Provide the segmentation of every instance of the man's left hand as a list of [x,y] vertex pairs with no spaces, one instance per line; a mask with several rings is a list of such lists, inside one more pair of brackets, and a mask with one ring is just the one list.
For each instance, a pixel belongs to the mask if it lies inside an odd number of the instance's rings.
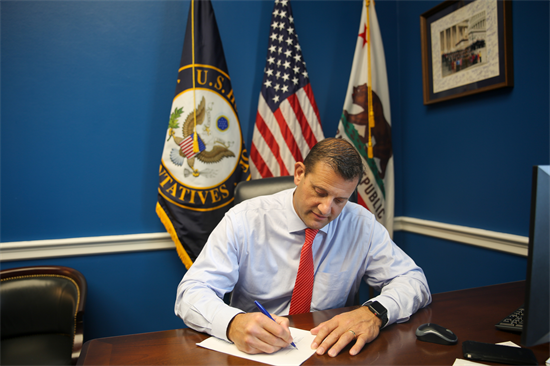
[[355,345],[351,348],[349,353],[353,356],[360,352],[364,345],[372,341],[378,336],[382,323],[366,306],[363,306],[353,311],[340,314],[312,329],[311,333],[316,336],[311,346],[312,349],[316,349],[317,355],[323,355],[328,349],[328,355],[334,357],[338,355],[342,349],[355,339]]

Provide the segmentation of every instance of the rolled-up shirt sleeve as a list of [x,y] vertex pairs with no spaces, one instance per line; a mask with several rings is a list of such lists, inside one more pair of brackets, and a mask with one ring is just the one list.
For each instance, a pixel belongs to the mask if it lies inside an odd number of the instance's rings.
[[367,283],[375,289],[381,291],[379,295],[368,301],[377,301],[388,310],[388,320],[387,324],[406,322],[412,314],[431,303],[431,295],[427,281],[423,271],[406,253],[393,242],[385,228],[376,221],[372,234],[371,245],[365,270]]
[[225,217],[214,230],[197,259],[185,275],[178,286],[175,307],[175,314],[181,318],[187,326],[195,330],[207,333],[221,339],[228,341],[226,333],[227,328],[233,317],[244,311],[229,306],[222,300],[225,294],[232,291],[238,278],[237,257],[235,253],[236,247],[231,244],[232,233],[230,220]]

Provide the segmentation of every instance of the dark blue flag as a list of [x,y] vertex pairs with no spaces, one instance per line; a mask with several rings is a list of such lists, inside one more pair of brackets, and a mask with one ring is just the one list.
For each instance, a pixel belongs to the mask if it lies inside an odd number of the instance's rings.
[[200,252],[210,233],[233,203],[235,186],[240,181],[250,179],[248,158],[241,132],[232,86],[214,13],[210,0],[192,0],[188,20],[175,95],[172,106],[159,173],[158,201],[156,212],[174,241],[182,262],[189,268]]

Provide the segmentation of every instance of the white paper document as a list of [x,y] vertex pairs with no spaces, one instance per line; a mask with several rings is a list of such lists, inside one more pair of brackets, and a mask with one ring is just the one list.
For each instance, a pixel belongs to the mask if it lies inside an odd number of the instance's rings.
[[311,349],[311,344],[315,337],[308,331],[290,327],[291,334],[294,342],[298,349],[291,346],[280,350],[272,354],[262,354],[252,355],[239,351],[235,345],[214,337],[211,337],[197,344],[199,346],[216,351],[255,361],[272,365],[292,365],[297,366],[301,364],[315,353],[315,350]]
[[522,347],[518,345],[511,341],[505,341],[507,342],[496,343],[497,345],[501,345],[520,348]]
[[453,364],[453,366],[468,366],[483,365],[487,365],[485,364],[484,364],[467,360],[457,358]]

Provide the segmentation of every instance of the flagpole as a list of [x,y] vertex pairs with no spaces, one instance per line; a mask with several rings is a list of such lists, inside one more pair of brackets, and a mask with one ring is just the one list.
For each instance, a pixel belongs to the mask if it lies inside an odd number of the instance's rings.
[[369,6],[371,0],[365,0],[366,7],[367,37],[367,43],[368,73],[368,117],[369,121],[368,128],[368,158],[371,159],[373,158],[372,133],[371,129],[374,128],[375,124],[373,108],[372,95],[372,84],[371,61],[371,55],[370,22]]
[[191,0],[191,6],[192,12],[191,16],[192,24],[192,69],[193,75],[192,80],[193,78],[193,107],[194,125],[193,148],[194,153],[199,153],[198,135],[196,129],[196,107],[195,84],[195,44],[194,29],[195,31],[194,22],[194,0]]

